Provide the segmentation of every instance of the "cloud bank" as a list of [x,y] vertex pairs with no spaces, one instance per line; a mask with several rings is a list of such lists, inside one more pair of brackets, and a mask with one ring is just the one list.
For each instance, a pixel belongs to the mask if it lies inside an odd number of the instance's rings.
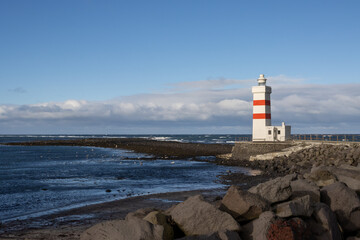
[[[27,105],[0,105],[0,131],[5,134],[34,133],[90,133],[110,134],[175,133],[225,133],[244,134],[251,133],[252,121],[252,103],[251,86],[256,84],[256,80],[234,80],[221,79],[179,83],[165,92],[130,96],[104,101],[69,100],[64,102],[50,102]],[[292,126],[293,133],[360,133],[360,84],[334,84],[330,85],[308,84],[301,80],[280,76],[267,79],[273,89],[272,98],[272,123],[277,125],[284,121]]]

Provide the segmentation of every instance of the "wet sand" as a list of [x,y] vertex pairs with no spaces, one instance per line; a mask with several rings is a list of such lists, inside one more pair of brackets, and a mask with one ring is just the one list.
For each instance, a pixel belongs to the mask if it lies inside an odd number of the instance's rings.
[[[99,222],[107,220],[123,219],[127,213],[134,211],[141,208],[149,208],[166,209],[190,196],[198,194],[202,194],[210,201],[221,198],[227,189],[204,190],[155,194],[135,197],[87,206],[27,220],[16,221],[0,224],[0,239],[78,239],[82,231]],[[184,143],[143,139],[119,138],[121,139],[90,139],[68,140],[56,141],[58,140],[36,142],[18,143],[9,143],[9,145],[15,145],[42,146],[46,145],[85,146],[128,149],[137,152],[149,154],[158,159],[184,159],[208,161],[198,156],[215,156],[230,153],[233,145],[227,144],[210,144]],[[269,173],[256,176],[247,176],[242,174],[232,173],[219,176],[219,181],[228,185],[235,184],[241,186],[245,189],[267,180],[275,174]],[[215,160],[214,163],[221,164],[221,160]]]

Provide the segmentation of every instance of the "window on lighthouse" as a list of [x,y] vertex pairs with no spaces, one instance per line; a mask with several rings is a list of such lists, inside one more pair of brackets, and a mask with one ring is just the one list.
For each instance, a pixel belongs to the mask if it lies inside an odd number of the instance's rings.
[[271,130],[268,130],[268,135],[271,135]]
[[278,130],[278,134],[282,133],[280,132],[282,131]]

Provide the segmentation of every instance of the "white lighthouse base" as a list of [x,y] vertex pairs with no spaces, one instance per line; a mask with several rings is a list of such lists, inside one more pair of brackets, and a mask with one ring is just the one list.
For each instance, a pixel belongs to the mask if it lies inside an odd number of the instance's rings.
[[262,136],[265,136],[262,138],[253,138],[253,141],[285,141],[290,139],[291,137],[291,126],[286,126],[284,122],[283,122],[281,126],[265,126],[265,131]]

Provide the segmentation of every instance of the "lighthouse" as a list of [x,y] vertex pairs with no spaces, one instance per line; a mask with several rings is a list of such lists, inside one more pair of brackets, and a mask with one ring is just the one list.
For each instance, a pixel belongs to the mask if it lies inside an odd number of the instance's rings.
[[283,121],[281,126],[271,126],[271,106],[270,95],[272,91],[271,87],[266,85],[267,80],[262,73],[257,80],[258,86],[252,86],[253,100],[253,126],[252,137],[253,141],[285,141],[290,139],[291,131],[291,126],[286,126]]

